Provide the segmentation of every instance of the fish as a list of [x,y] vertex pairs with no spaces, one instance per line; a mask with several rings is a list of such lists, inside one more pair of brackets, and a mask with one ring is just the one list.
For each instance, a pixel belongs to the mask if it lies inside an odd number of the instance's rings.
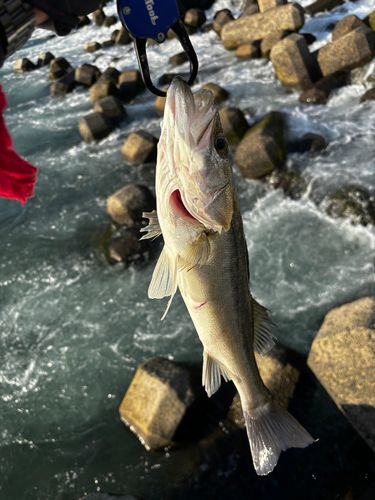
[[259,475],[269,474],[277,464],[281,452],[291,447],[303,448],[315,441],[289,412],[278,404],[264,385],[256,363],[254,350],[264,357],[276,341],[268,311],[252,297],[249,285],[249,260],[241,213],[229,157],[229,147],[221,125],[217,105],[211,92],[203,89],[193,94],[188,84],[177,75],[168,89],[160,139],[158,146],[155,186],[156,192],[156,211],[142,214],[150,221],[141,231],[146,232],[142,239],[163,236],[164,246],[154,270],[148,292],[149,299],[170,298],[162,320],[166,316],[174,296],[179,289],[203,346],[202,383],[209,397],[219,389],[222,379],[233,382],[240,396],[255,471]]

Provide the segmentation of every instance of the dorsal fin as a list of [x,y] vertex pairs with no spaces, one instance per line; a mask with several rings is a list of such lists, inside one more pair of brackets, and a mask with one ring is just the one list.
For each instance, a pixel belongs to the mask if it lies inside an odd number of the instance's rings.
[[161,319],[164,319],[168,311],[177,288],[177,268],[176,261],[170,257],[168,250],[164,247],[154,270],[148,292],[149,299],[157,298],[158,299],[168,296],[172,296],[171,297],[168,303],[166,311]]
[[231,377],[224,367],[222,367],[219,363],[206,353],[204,349],[203,356],[202,385],[204,386],[208,396],[209,397],[216,392],[219,388],[221,384],[221,374],[225,381],[231,380]]
[[204,266],[209,258],[211,246],[208,236],[204,233],[201,233],[197,238],[184,252],[181,256],[182,262],[179,266],[179,270],[183,270],[186,269],[190,270],[199,264],[200,267]]
[[276,326],[269,317],[268,313],[269,311],[252,298],[253,326],[254,324],[254,348],[257,353],[262,357],[266,355],[271,349],[275,345],[275,341],[276,337],[272,329],[271,330],[271,325]]
[[140,229],[140,232],[147,232],[147,234],[141,237],[140,240],[147,239],[155,238],[159,236],[162,232],[159,224],[157,212],[156,210],[151,211],[153,212],[147,213],[149,212],[144,212],[142,213],[142,217],[150,219],[149,220],[149,224],[145,227]]

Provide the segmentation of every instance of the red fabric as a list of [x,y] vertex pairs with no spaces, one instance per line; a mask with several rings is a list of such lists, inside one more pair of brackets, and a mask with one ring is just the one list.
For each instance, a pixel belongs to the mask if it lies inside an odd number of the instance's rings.
[[0,197],[21,201],[24,205],[27,199],[34,196],[34,192],[38,169],[19,156],[15,151],[11,137],[6,127],[3,114],[7,106],[6,97],[0,85]]

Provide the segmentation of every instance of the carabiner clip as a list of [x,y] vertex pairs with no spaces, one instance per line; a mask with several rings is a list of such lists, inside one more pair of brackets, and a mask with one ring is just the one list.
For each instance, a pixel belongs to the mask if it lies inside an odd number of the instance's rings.
[[179,17],[178,9],[175,0],[117,0],[117,6],[120,19],[123,25],[133,37],[135,42],[135,48],[139,65],[143,80],[147,88],[154,94],[162,97],[166,97],[166,92],[154,86],[151,79],[146,52],[146,46],[147,38],[151,38],[161,44],[165,39],[168,31],[170,28],[177,36],[190,62],[190,76],[187,84],[192,85],[196,78],[198,70],[198,59],[184,26]]

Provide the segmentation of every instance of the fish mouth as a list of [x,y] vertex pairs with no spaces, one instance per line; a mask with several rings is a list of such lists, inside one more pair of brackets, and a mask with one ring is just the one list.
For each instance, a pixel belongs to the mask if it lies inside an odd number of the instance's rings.
[[206,211],[210,209],[212,202],[224,192],[230,183],[229,181],[226,185],[219,189],[214,193],[210,202],[204,209],[203,211],[198,210],[195,216],[187,209],[180,190],[176,189],[170,194],[170,206],[175,216],[191,224],[194,224],[210,231],[221,233],[223,228],[227,232],[230,228],[230,223],[223,219],[215,223]]
[[172,114],[176,129],[184,140],[193,147],[200,146],[199,150],[209,145],[212,128],[216,114],[217,107],[211,91],[202,89],[194,94],[189,86],[178,74],[173,80],[168,90],[167,96],[168,106]]
[[188,222],[197,224],[202,225],[186,208],[182,200],[181,192],[178,188],[177,190],[173,191],[170,197],[170,203],[171,207],[176,215],[177,215]]

